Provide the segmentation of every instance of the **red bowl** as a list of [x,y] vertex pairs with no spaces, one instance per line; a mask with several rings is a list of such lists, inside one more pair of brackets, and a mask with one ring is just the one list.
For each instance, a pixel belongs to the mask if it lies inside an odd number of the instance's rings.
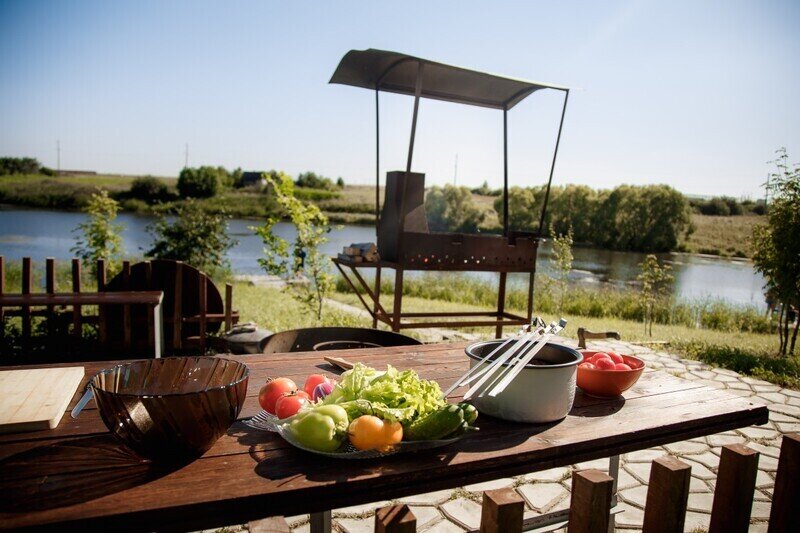
[[[577,372],[577,386],[585,393],[591,396],[607,398],[619,396],[635,384],[641,376],[645,366],[644,361],[636,357],[628,355],[621,355],[625,363],[630,366],[632,370],[609,370],[589,369],[578,365]],[[585,361],[600,351],[596,350],[581,350]]]

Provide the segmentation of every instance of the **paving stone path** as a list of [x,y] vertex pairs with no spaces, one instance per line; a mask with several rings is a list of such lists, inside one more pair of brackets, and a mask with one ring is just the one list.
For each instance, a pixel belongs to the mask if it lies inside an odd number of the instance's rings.
[[[763,426],[753,426],[622,455],[618,482],[620,507],[625,511],[616,516],[617,531],[641,530],[651,460],[666,454],[676,455],[693,467],[686,521],[686,531],[704,530],[708,527],[721,445],[744,443],[760,452],[759,469],[753,506],[751,531],[766,531],[781,441],[783,433],[800,432],[800,392],[782,388],[767,382],[742,376],[732,371],[715,368],[700,362],[682,359],[675,355],[626,342],[600,341],[590,344],[593,349],[606,349],[635,354],[646,361],[650,371],[665,371],[682,378],[697,381],[767,405],[770,411],[769,422]],[[482,491],[512,486],[526,501],[526,517],[567,508],[569,504],[570,477],[573,470],[587,468],[608,469],[608,459],[603,459],[526,475],[404,498],[398,501],[408,504],[417,518],[418,531],[442,533],[472,531],[479,527]],[[374,525],[374,510],[392,502],[382,501],[333,511],[334,528],[341,532],[351,533],[372,532]],[[293,532],[309,532],[308,516],[287,517]],[[560,339],[563,343],[575,346],[574,340]]]

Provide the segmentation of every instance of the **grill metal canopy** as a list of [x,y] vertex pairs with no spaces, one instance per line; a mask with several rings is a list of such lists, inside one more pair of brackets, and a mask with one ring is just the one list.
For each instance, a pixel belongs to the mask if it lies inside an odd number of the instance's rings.
[[373,49],[361,50],[352,50],[343,57],[330,80],[333,83],[414,96],[416,91],[419,66],[424,65],[425,74],[421,82],[420,97],[498,109],[508,110],[537,90],[548,89],[567,90],[566,87],[500,76],[424,59],[396,52]]

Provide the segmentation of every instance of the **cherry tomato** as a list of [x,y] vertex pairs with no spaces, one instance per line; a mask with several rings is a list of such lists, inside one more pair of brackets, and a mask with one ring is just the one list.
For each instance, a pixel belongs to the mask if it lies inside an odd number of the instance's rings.
[[313,396],[314,389],[321,383],[330,382],[329,378],[321,374],[313,374],[308,376],[303,387],[303,389],[309,396]]
[[600,358],[595,361],[595,365],[597,369],[602,370],[612,370],[615,368],[615,364],[609,357],[603,357],[605,358]]
[[612,360],[615,364],[619,364],[624,363],[624,358],[623,360],[622,356],[615,352],[607,352],[607,354]]
[[630,366],[624,363],[618,363],[614,365],[614,370],[621,371],[627,371],[632,370]]
[[297,391],[293,392],[285,393],[278,398],[275,404],[275,415],[280,419],[284,419],[293,416],[302,408],[310,403],[310,397],[303,391]]
[[278,398],[285,393],[292,392],[297,390],[297,386],[291,379],[285,378],[278,378],[268,382],[260,389],[259,396],[259,404],[264,410],[271,414],[275,414],[275,404]]
[[592,370],[597,368],[595,366],[593,363],[589,362],[584,362],[580,364],[579,367],[588,369]]

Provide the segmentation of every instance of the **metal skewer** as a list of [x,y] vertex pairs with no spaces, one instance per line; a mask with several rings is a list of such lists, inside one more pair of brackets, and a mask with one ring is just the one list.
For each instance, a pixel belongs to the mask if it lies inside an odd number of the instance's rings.
[[[541,334],[542,329],[538,328],[535,332],[531,332],[521,337],[504,353],[496,358],[486,370],[480,373],[483,377],[468,390],[462,399],[468,400],[483,386],[485,382],[495,374],[499,367],[517,353],[520,349],[524,349],[529,342],[536,336]],[[472,377],[468,382],[477,377],[477,375]]]
[[537,342],[537,345],[523,356],[519,356],[496,386],[489,391],[488,395],[494,397],[506,389],[513,380],[527,365],[536,355],[540,351],[544,348],[548,340],[565,327],[567,322],[562,318],[558,324],[554,324],[547,333],[542,336]]

